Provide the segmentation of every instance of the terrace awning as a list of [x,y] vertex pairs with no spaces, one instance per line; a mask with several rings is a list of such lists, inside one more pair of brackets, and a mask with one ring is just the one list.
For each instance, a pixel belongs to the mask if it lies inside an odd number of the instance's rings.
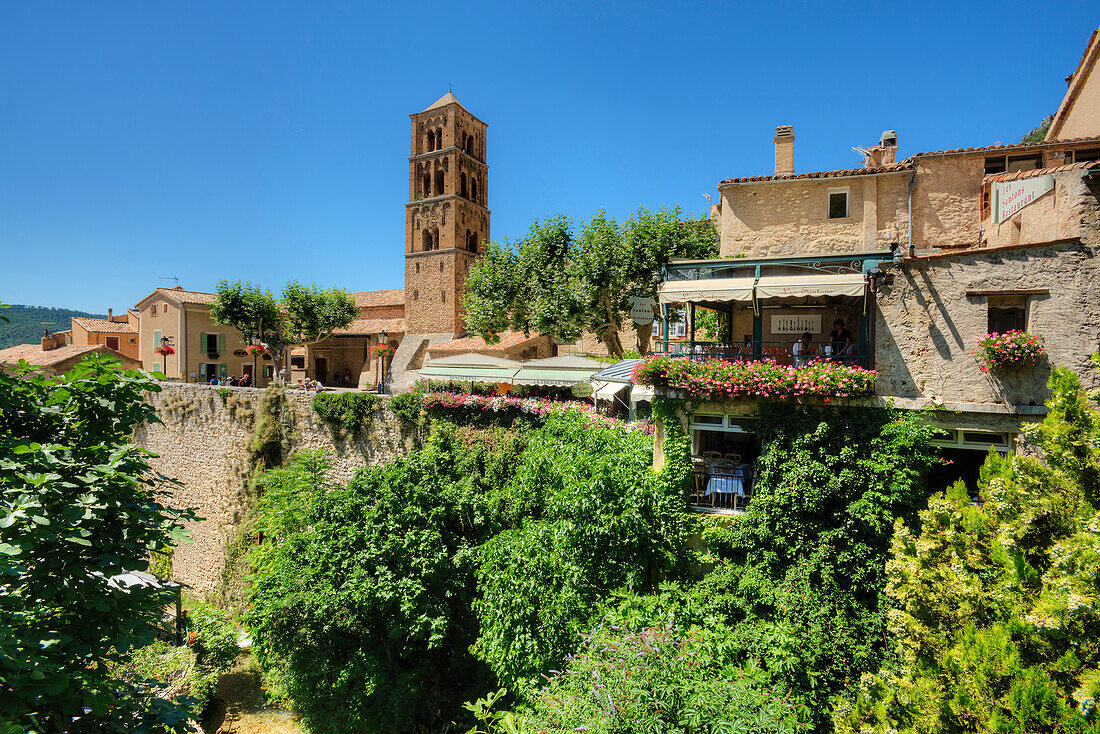
[[865,296],[866,286],[866,277],[858,272],[849,274],[819,274],[762,276],[756,286],[756,296],[759,301],[771,300],[796,301],[830,296],[859,298]]
[[610,401],[615,399],[616,395],[628,386],[626,383],[611,382],[600,385],[595,391],[594,396],[597,400],[606,400]]
[[571,355],[562,355],[523,363],[513,380],[513,384],[560,386],[570,386],[580,382],[588,381],[592,375],[608,365],[592,359]]
[[711,302],[716,303],[743,302],[747,303],[752,301],[755,277],[676,281],[669,281],[662,284],[658,292],[659,302],[663,304],[692,302],[697,303]]
[[419,370],[419,377],[440,380],[451,380],[493,382],[509,382],[523,364],[512,360],[474,353],[467,353],[433,360]]

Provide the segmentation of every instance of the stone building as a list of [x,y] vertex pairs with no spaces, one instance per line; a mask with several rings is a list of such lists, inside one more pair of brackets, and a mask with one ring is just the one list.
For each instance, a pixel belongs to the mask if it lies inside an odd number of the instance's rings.
[[[957,477],[973,478],[986,450],[1014,451],[1022,424],[1042,417],[1050,363],[1076,370],[1087,387],[1100,386],[1088,355],[1100,350],[1100,203],[1100,74],[1096,73],[1097,33],[1093,35],[1045,139],[1039,142],[922,152],[898,159],[898,134],[886,130],[876,145],[860,149],[864,165],[854,169],[796,173],[792,127],[776,127],[774,173],[723,180],[711,214],[719,230],[721,260],[670,262],[659,294],[664,310],[684,307],[690,323],[680,341],[663,332],[657,348],[702,359],[764,360],[797,366],[801,357],[793,344],[808,331],[815,357],[854,363],[877,371],[876,396],[866,402],[916,408],[942,406],[933,419],[946,431],[940,441]],[[754,451],[751,401],[700,406],[686,416],[696,451],[751,457]],[[997,376],[983,370],[973,354],[976,338],[1017,328],[1040,336],[1050,361],[1041,367]],[[692,326],[698,308],[722,313],[725,333],[709,343],[696,340]],[[827,335],[838,318],[851,333],[852,342],[838,350]],[[951,481],[950,471],[933,481]]]

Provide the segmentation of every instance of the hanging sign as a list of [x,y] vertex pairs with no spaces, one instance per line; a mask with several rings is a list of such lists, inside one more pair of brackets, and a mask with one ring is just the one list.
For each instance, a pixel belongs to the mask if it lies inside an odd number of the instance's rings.
[[583,398],[591,397],[594,391],[592,384],[589,382],[578,382],[572,386],[571,391],[574,397]]
[[642,326],[652,323],[655,317],[654,312],[654,304],[651,298],[647,297],[632,297],[630,301],[631,305],[630,314],[633,321],[636,325]]
[[997,223],[1002,223],[1025,207],[1053,189],[1054,185],[1053,175],[1044,175],[1016,181],[994,183],[992,208],[994,217]]

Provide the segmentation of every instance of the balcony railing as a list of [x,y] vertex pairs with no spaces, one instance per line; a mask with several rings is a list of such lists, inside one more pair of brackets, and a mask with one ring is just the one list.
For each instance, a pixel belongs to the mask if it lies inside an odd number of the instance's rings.
[[705,464],[697,463],[693,468],[690,504],[696,508],[732,512],[744,511],[752,496],[753,477],[751,468],[746,465],[738,467],[715,467]]
[[838,354],[833,354],[831,344],[826,341],[812,343],[809,355],[793,355],[794,343],[787,341],[762,341],[731,345],[718,342],[707,342],[669,341],[667,350],[662,349],[661,341],[657,341],[649,355],[665,354],[686,357],[698,361],[717,359],[729,361],[767,361],[779,364],[799,366],[815,359],[822,359],[870,368],[870,345],[866,343],[851,343]]

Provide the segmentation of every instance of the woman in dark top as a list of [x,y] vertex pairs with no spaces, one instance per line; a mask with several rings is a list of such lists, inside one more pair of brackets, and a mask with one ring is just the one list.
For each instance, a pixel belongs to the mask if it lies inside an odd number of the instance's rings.
[[845,328],[844,321],[838,318],[834,322],[834,327],[829,336],[832,349],[832,353],[834,357],[846,354],[853,343],[853,338],[850,332]]

